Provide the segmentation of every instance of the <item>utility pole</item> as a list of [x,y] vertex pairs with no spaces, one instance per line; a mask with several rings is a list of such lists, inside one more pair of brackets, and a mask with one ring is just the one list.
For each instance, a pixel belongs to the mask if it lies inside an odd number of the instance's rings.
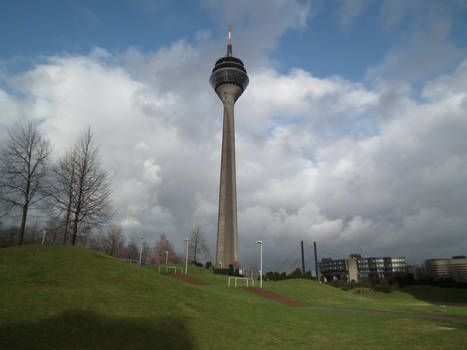
[[184,239],[186,242],[186,252],[185,267],[185,274],[187,274],[188,258],[188,246],[189,238],[185,237]]
[[46,234],[46,230],[44,228],[43,233],[43,235],[41,245],[43,246],[45,243]]
[[318,263],[317,250],[316,241],[313,242],[314,250],[315,267],[315,270],[317,281],[320,281],[319,277],[318,268]]
[[262,280],[263,273],[262,260],[263,260],[262,257],[262,250],[263,242],[261,241],[257,241],[258,245],[259,243],[260,249],[260,288],[262,288],[262,283],[263,285]]
[[140,249],[139,260],[139,266],[142,266],[142,259],[143,243],[143,235],[140,235],[141,243]]
[[301,244],[301,252],[302,268],[302,275],[304,278],[305,272],[305,268],[304,251],[304,244],[302,239]]

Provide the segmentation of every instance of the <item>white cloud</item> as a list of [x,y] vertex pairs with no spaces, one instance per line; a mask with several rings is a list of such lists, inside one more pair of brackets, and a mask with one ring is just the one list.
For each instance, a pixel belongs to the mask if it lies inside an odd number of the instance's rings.
[[[463,61],[454,72],[434,79],[423,86],[422,100],[414,100],[409,82],[389,82],[383,77],[372,87],[335,77],[319,79],[309,72],[297,69],[282,75],[270,67],[249,70],[251,84],[237,103],[236,116],[240,257],[245,264],[252,262],[256,253],[255,240],[265,240],[265,259],[280,255],[301,239],[318,241],[318,245],[348,254],[360,249],[367,254],[407,255],[412,262],[434,256],[440,251],[450,255],[465,252],[467,243],[463,230],[467,208],[467,119],[467,61]],[[178,250],[183,248],[183,235],[197,223],[203,226],[214,253],[219,177],[222,107],[207,81],[211,67],[217,57],[212,57],[212,44],[203,42],[196,47],[181,41],[148,55],[132,48],[120,55],[97,49],[88,56],[56,56],[24,73],[8,77],[8,83],[19,95],[0,89],[1,129],[25,115],[44,120],[43,126],[55,146],[56,156],[64,151],[87,125],[92,126],[99,144],[104,166],[112,171],[114,178],[114,201],[118,211],[116,219],[130,235],[143,233],[149,242],[165,231]],[[301,25],[295,12],[271,38],[272,42],[296,21]]]
[[338,9],[339,20],[342,27],[346,27],[350,25],[370,4],[374,2],[374,0],[345,0],[341,2],[339,10]]
[[143,178],[150,183],[156,185],[161,183],[162,179],[160,175],[160,171],[161,169],[159,165],[155,163],[154,159],[148,159],[144,161],[143,166]]
[[94,26],[101,25],[104,23],[103,22],[91,9],[87,8],[82,8],[80,11],[80,16],[84,19],[85,23],[89,26]]
[[465,6],[456,2],[446,3],[432,0],[422,1],[387,0],[381,3],[379,14],[380,21],[388,32],[394,32],[403,31],[404,35],[396,46],[390,50],[383,61],[367,69],[366,77],[368,81],[381,80],[411,82],[432,79],[434,75],[458,64],[465,56],[467,50],[451,39],[454,29],[454,17],[457,11],[465,11]]
[[123,228],[124,229],[133,229],[139,227],[141,227],[141,223],[136,219],[131,217],[127,217],[120,222],[120,224]]
[[[204,6],[210,10],[212,16],[217,22],[222,24],[221,31],[225,39],[227,32],[227,25],[232,24],[232,40],[234,53],[240,57],[244,58],[250,68],[263,66],[267,60],[264,53],[270,52],[276,48],[282,35],[289,30],[299,30],[306,27],[308,19],[313,15],[312,6],[310,1],[287,0],[263,0],[251,1],[245,0],[229,1],[203,0]],[[226,39],[222,41],[222,50],[224,50]]]

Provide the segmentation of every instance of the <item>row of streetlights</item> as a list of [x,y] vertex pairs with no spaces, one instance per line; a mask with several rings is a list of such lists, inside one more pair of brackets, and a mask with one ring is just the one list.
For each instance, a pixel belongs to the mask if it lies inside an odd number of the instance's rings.
[[259,240],[256,242],[259,244],[260,250],[260,288],[262,288],[262,277],[263,273],[262,262],[262,250],[263,242]]
[[188,245],[189,239],[190,238],[186,237],[184,239],[186,242],[186,252],[185,267],[185,274],[187,274],[188,258]]
[[[257,244],[259,244],[260,250],[260,288],[262,288],[262,278],[263,274],[262,259],[262,250],[263,242],[259,240],[258,239]],[[185,274],[187,274],[188,262],[188,247],[189,239],[190,238],[186,237],[184,239],[186,243],[186,247],[185,266]],[[142,259],[143,241],[143,235],[140,236],[141,242],[140,254],[139,259],[139,266],[141,266]],[[168,262],[168,250],[165,251],[166,259],[165,263],[167,266]]]
[[[143,241],[143,235],[140,235],[141,243],[140,251],[139,262],[139,266],[141,266],[142,260]],[[165,262],[166,266],[168,263],[168,255],[169,251],[167,249],[165,252],[166,257]],[[185,238],[186,240],[188,239],[186,238]]]
[[[262,250],[263,242],[259,240],[256,242],[259,244],[260,250],[260,288],[262,288],[262,277],[263,273],[262,262]],[[186,247],[185,268],[185,274],[187,274],[188,260],[188,246],[189,238],[185,236],[184,240],[186,241]],[[142,266],[142,262],[143,240],[143,235],[140,235],[141,242],[139,260],[139,266]],[[45,240],[46,230],[44,230],[43,233],[42,241],[42,245],[44,245]],[[167,266],[168,262],[168,250],[165,251],[166,259],[165,263]]]
[[[188,258],[188,244],[189,238],[185,237],[184,239],[186,242],[186,249],[185,274],[187,274]],[[141,243],[140,247],[139,262],[139,266],[142,266],[142,258],[143,244],[143,240],[144,238],[142,234],[140,236]],[[46,230],[44,230],[41,244],[44,245],[45,241],[46,234]],[[168,250],[165,251],[166,259],[165,263],[167,266],[168,262]]]
[[[256,242],[259,244],[260,250],[260,288],[262,288],[262,277],[263,273],[262,264],[262,250],[263,242],[259,240]],[[188,260],[188,246],[189,238],[185,236],[184,240],[186,241],[186,247],[185,268],[185,274],[187,274]],[[142,259],[143,243],[143,239],[144,239],[143,235],[140,235],[141,242],[139,258],[139,266],[142,266]],[[42,244],[43,246],[45,242],[46,231],[46,230],[43,231]],[[166,266],[168,263],[168,250],[166,250],[165,253],[166,257],[165,262]]]
[[[262,277],[263,273],[262,260],[262,250],[263,242],[259,240],[256,242],[259,244],[260,250],[260,288],[262,288]],[[186,243],[186,247],[185,266],[185,274],[187,274],[188,260],[188,247],[189,239],[190,238],[186,237],[184,239]],[[168,263],[168,251],[165,251],[166,255],[166,266]],[[141,264],[141,254],[140,256],[140,266]]]
[[[259,244],[260,250],[260,288],[262,288],[262,277],[263,273],[262,260],[262,250],[263,242],[259,240],[256,242]],[[189,238],[185,237],[184,239],[186,242],[186,248],[185,267],[185,274],[187,274],[188,258],[188,246]],[[167,263],[167,257],[168,251],[166,251],[166,265]]]
[[[140,235],[141,242],[140,249],[139,262],[139,266],[142,266],[142,260],[143,242],[143,235]],[[184,238],[184,239],[186,242],[186,259],[185,270],[185,274],[187,274],[188,256],[188,243],[189,239],[188,238]],[[165,262],[166,266],[168,263],[168,255],[169,251],[167,249],[165,252],[166,257]]]

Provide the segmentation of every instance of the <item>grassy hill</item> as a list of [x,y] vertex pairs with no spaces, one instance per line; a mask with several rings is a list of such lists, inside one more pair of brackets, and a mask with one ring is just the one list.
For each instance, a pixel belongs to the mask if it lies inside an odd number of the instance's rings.
[[[87,249],[68,247],[25,246],[0,249],[0,344],[2,349],[256,349],[264,348],[301,349],[395,349],[460,349],[467,343],[467,322],[415,319],[381,315],[350,314],[333,311],[290,308],[259,297],[240,289],[226,288],[226,276],[215,275],[204,269],[190,267],[190,275],[206,282],[206,286],[190,285],[158,272],[156,267],[141,268]],[[434,305],[425,297],[403,291],[388,295],[375,295],[371,298],[359,296],[311,281],[301,280],[265,283],[265,288],[308,304],[384,310],[467,316],[467,308],[462,306],[441,307]],[[465,302],[465,290],[453,291],[435,290],[428,294],[435,297],[435,302]],[[452,327],[458,329],[450,331],[439,331],[437,327]]]
[[310,281],[300,279],[298,280],[289,280],[284,283],[281,281],[268,284],[267,288],[279,294],[288,296],[307,305],[326,306],[367,310],[373,310],[393,312],[410,313],[433,315],[456,316],[467,317],[467,290],[459,288],[445,288],[430,286],[415,285],[406,287],[392,293],[372,292],[362,295],[353,294],[331,286]]

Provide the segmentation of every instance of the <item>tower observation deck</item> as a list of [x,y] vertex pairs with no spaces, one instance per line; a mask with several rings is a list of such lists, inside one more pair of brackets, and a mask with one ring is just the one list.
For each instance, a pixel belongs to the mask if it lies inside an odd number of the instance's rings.
[[238,241],[237,218],[236,183],[235,142],[234,111],[234,106],[236,102],[248,85],[249,81],[243,62],[239,59],[232,56],[231,33],[231,28],[229,24],[229,35],[226,56],[217,60],[209,80],[212,87],[223,103],[224,111],[222,145],[219,199],[218,224],[216,259],[216,268],[227,268],[230,264],[238,268]]

